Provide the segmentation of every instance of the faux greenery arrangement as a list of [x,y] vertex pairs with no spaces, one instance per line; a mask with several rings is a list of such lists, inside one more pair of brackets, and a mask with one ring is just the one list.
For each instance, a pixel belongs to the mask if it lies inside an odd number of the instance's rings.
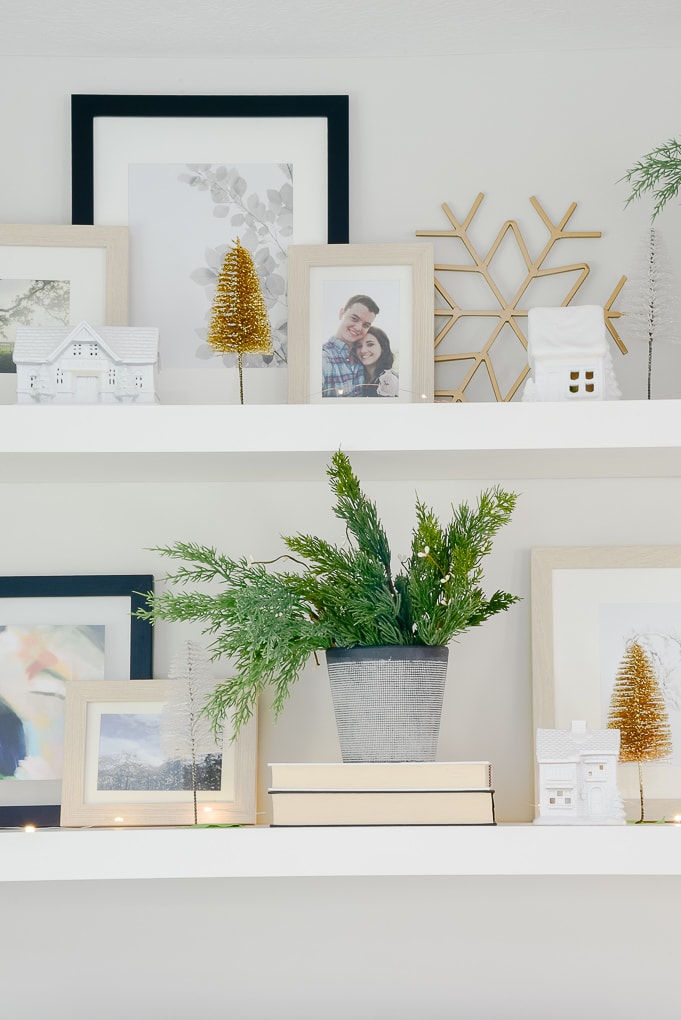
[[623,179],[633,184],[632,191],[626,202],[627,205],[645,193],[652,191],[655,199],[652,220],[656,218],[668,201],[675,197],[681,187],[681,142],[672,138],[665,144],[654,149],[628,170]]
[[179,542],[155,551],[187,564],[166,577],[171,586],[220,581],[221,592],[169,591],[147,594],[147,607],[136,614],[153,623],[159,620],[202,622],[204,634],[211,636],[211,658],[229,657],[235,664],[235,677],[218,684],[205,709],[217,730],[229,713],[236,733],[251,716],[258,696],[268,684],[274,688],[273,711],[278,715],[294,681],[311,655],[326,648],[389,645],[445,645],[458,635],[517,602],[518,597],[499,590],[487,599],[481,587],[483,558],[490,553],[495,535],[510,519],[518,496],[496,487],[483,491],[474,509],[463,503],[453,510],[451,521],[443,527],[432,511],[417,498],[411,552],[394,575],[389,544],[374,503],[366,497],[345,453],[335,452],[326,471],[336,500],[333,513],[346,523],[347,545],[338,546],[316,537],[300,534],[282,539],[289,552],[278,559],[289,559],[299,568],[296,572],[270,571],[270,563],[230,559],[203,545]]

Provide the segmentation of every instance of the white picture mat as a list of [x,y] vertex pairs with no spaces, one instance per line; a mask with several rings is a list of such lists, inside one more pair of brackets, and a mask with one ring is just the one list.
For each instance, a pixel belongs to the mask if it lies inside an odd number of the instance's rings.
[[[84,799],[86,804],[102,805],[115,804],[124,805],[168,803],[193,803],[193,790],[146,791],[142,790],[97,790],[100,727],[103,714],[161,715],[164,705],[163,701],[138,703],[114,702],[91,702],[87,704]],[[233,800],[235,796],[235,746],[226,742],[225,748],[221,749],[222,759],[221,784],[219,796],[223,800]],[[196,799],[201,803],[213,802],[218,795],[216,791],[198,790]]]
[[180,117],[95,117],[93,136],[94,170],[94,224],[128,225],[128,165],[137,163],[293,163],[295,203],[293,243],[325,244],[327,237],[327,118],[210,117],[204,118]]
[[70,290],[69,323],[76,326],[82,319],[94,326],[106,325],[106,272],[107,254],[105,248],[86,248],[3,245],[0,241],[0,278],[22,280],[51,280],[68,281]]
[[[310,403],[328,402],[321,394],[322,364],[322,345],[333,335],[339,319],[338,312],[354,293],[364,293],[375,300],[380,310],[374,321],[376,326],[385,331],[397,356],[396,369],[399,373],[400,393],[412,393],[412,373],[413,271],[411,266],[358,265],[354,266],[319,266],[310,268],[310,378],[311,382]],[[339,398],[354,403],[366,403],[367,398]],[[393,399],[376,397],[391,403]],[[318,336],[318,343],[312,340]]]
[[131,601],[129,596],[94,596],[76,597],[14,597],[0,598],[0,623],[4,624],[41,626],[50,624],[101,625],[105,626],[105,658],[104,669],[108,679],[125,680],[130,678],[131,632],[130,623]]
[[[290,163],[293,167],[293,233],[288,243],[324,244],[327,240],[328,210],[328,125],[326,117],[94,117],[93,125],[94,200],[92,221],[96,224],[128,225],[129,167],[136,164],[217,163],[221,164]],[[159,397],[162,403],[238,403],[238,372],[227,370],[217,358],[215,364],[183,368],[161,363],[158,380]],[[247,370],[247,403],[285,403],[286,374],[259,368]],[[139,289],[148,288],[148,277],[154,273],[154,266],[147,266],[144,277],[136,270],[130,281],[131,308],[136,307]],[[135,322],[132,315],[130,325],[157,326],[157,322]],[[135,236],[130,237],[131,259],[135,262]],[[161,333],[160,348],[162,352],[166,340]],[[163,230],[162,221],[155,229]],[[195,348],[193,338],[187,341]]]

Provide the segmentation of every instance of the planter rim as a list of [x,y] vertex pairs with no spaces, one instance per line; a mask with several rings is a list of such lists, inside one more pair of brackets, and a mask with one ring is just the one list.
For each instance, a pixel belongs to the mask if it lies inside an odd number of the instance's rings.
[[448,658],[449,650],[448,646],[406,645],[385,645],[381,646],[353,647],[349,648],[335,647],[326,650],[327,659],[351,661],[400,661],[425,660],[442,661]]

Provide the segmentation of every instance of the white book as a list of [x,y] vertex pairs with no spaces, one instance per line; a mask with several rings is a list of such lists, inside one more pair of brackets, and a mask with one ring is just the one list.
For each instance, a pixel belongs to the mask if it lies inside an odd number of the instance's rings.
[[271,790],[274,826],[411,825],[495,825],[493,791],[487,788],[479,790],[427,790],[335,791]]
[[486,761],[467,762],[331,763],[270,763],[272,788],[298,790],[445,790],[487,788],[491,786],[491,764]]

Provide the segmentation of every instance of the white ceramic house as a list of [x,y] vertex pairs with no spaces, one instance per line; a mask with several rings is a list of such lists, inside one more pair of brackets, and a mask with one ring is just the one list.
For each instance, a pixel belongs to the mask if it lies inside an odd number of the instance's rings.
[[617,787],[617,765],[621,734],[617,729],[588,730],[584,721],[573,721],[571,730],[538,729],[536,737],[536,754],[538,770],[538,814],[534,824],[625,824],[625,814],[621,797]]
[[603,307],[593,305],[563,307],[536,307],[528,310],[528,357],[531,374],[523,392],[523,401],[558,401],[615,399],[621,396],[615,376],[611,352],[608,342]]
[[155,371],[158,356],[159,328],[135,327],[93,327],[83,321],[74,327],[17,327],[13,354],[17,375],[17,403],[49,402],[89,404],[100,403],[152,403],[156,401]]

